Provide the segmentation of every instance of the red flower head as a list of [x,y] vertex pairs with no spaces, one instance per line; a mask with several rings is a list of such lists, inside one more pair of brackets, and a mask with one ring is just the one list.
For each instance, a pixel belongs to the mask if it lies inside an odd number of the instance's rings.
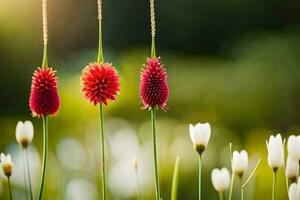
[[146,66],[142,69],[140,77],[140,96],[145,108],[157,106],[160,106],[164,111],[166,108],[166,103],[168,98],[169,92],[169,90],[167,80],[167,74],[161,63],[159,58],[147,58],[147,62]]
[[82,82],[82,91],[84,95],[85,98],[95,105],[99,103],[103,103],[107,106],[107,100],[115,100],[118,93],[120,89],[119,79],[120,79],[116,71],[112,65],[107,63],[99,64],[101,63],[90,63],[82,72],[81,80]]
[[41,69],[43,68],[39,68],[34,71],[34,73],[32,79],[31,91],[30,96],[29,104],[31,112],[32,112],[33,116],[37,116],[39,117],[48,115],[52,115],[56,114],[60,106],[60,102],[58,94],[57,83],[57,78],[55,74],[55,71],[51,68]]

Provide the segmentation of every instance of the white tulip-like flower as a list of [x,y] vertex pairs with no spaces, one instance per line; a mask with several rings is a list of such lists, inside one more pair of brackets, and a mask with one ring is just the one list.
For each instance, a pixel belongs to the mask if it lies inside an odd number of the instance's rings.
[[13,165],[12,161],[11,156],[10,154],[4,155],[6,154],[1,153],[0,160],[1,158],[1,162],[0,164],[2,169],[4,173],[7,177],[10,177],[12,173]]
[[299,163],[300,161],[300,136],[291,135],[290,137],[289,135],[288,141],[288,145],[287,143],[288,149],[288,154],[292,156],[293,158],[298,160]]
[[33,124],[29,121],[25,121],[24,123],[21,121],[20,120],[17,124],[16,129],[16,139],[19,144],[24,148],[28,148],[27,147],[31,142],[33,138],[34,132]]
[[299,173],[299,164],[298,160],[297,160],[293,157],[290,155],[289,154],[287,159],[286,166],[286,173],[285,171],[286,176],[289,180],[293,182],[297,181],[297,180]]
[[247,151],[243,150],[241,152],[235,151],[233,152],[232,163],[232,169],[234,173],[240,177],[242,177],[246,171],[248,167],[248,155]]
[[272,137],[271,135],[269,141],[270,142],[266,141],[268,152],[268,163],[271,168],[276,172],[278,168],[284,166],[284,151],[282,138],[280,134],[277,134],[275,138],[272,134]]
[[300,198],[300,179],[299,177],[298,184],[294,183],[291,184],[289,188],[288,195],[289,196],[289,200],[299,200]]
[[194,126],[191,124],[190,123],[189,130],[191,139],[193,143],[194,147],[200,155],[202,154],[207,147],[211,134],[211,128],[209,123],[202,123],[204,124],[199,123]]
[[230,184],[230,174],[227,168],[223,168],[221,169],[215,169],[212,171],[211,178],[214,189],[218,192],[223,192],[229,188]]

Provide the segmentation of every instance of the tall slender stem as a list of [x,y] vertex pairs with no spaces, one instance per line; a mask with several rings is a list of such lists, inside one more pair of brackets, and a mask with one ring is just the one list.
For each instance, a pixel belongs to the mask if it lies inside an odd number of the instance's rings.
[[98,0],[97,3],[98,1],[98,15],[99,25],[98,30],[99,28],[98,32],[99,36],[98,37],[98,56],[97,61],[98,63],[102,63],[104,62],[103,49],[102,32],[102,0]]
[[272,200],[275,200],[276,198],[276,172],[274,169],[273,176],[273,180],[272,195]]
[[[229,194],[229,198],[227,199],[231,200],[232,198],[233,188],[234,184],[234,180],[235,176],[233,170],[231,170],[232,173],[231,178],[230,189]],[[229,147],[230,153],[230,157],[231,167],[232,169],[232,143],[230,143]]]
[[202,164],[201,155],[199,155],[199,200],[201,200],[202,186],[201,188],[202,184],[201,185],[202,179],[201,181],[202,177],[201,179],[202,171]]
[[44,46],[43,53],[42,68],[44,68],[44,69],[48,67],[47,51],[48,37],[48,30],[47,13],[47,0],[42,0],[42,11],[43,27],[43,42]]
[[25,149],[25,153],[27,166],[27,172],[29,187],[30,195],[30,199],[33,200],[33,195],[31,181],[30,170],[29,157],[28,153],[28,149]]
[[244,198],[244,190],[241,186],[241,200],[245,199]]
[[40,184],[39,199],[40,200],[42,200],[43,189],[44,187],[44,183],[46,171],[47,162],[48,150],[48,118],[47,116],[43,116],[43,158],[42,171]]
[[24,147],[23,149],[23,160],[22,158],[23,162],[23,172],[24,178],[25,192],[26,200],[28,200],[28,187],[27,182],[26,167],[26,157],[25,153],[26,149]]
[[219,200],[224,200],[224,197],[223,192],[219,192]]
[[227,199],[231,200],[232,198],[233,191],[234,181],[235,176],[234,173],[232,173],[231,178],[230,189],[229,194],[229,198]]
[[10,199],[11,200],[13,199],[12,195],[11,184],[9,176],[8,178],[8,186]]
[[102,199],[105,200],[106,198],[106,173],[105,156],[105,139],[104,134],[103,117],[103,112],[102,107],[103,107],[101,103],[100,102],[99,109],[99,113],[100,129],[101,141],[101,145],[102,163]]
[[153,145],[154,163],[155,181],[156,196],[156,200],[160,200],[160,194],[159,177],[159,173],[157,157],[157,145],[156,124],[155,119],[156,121],[156,112],[155,107],[152,107],[151,110],[151,117],[152,127]]
[[156,54],[155,41],[156,28],[155,17],[155,13],[154,0],[150,0],[150,10],[151,26],[151,34],[152,38],[151,47],[151,58],[156,58]]

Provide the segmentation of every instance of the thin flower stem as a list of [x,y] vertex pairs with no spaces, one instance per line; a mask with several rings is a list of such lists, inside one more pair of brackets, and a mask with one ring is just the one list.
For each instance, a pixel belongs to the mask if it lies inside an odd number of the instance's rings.
[[156,198],[158,200],[160,200],[160,194],[159,177],[159,173],[157,157],[157,146],[156,129],[156,121],[155,123],[156,117],[156,112],[155,107],[152,107],[151,110],[151,117],[152,127],[153,145],[154,162],[155,180]]
[[100,103],[99,108],[99,116],[100,126],[101,144],[102,162],[102,199],[105,200],[106,198],[106,172],[105,155],[105,139],[104,135],[103,114],[102,103]]
[[99,19],[99,38],[98,51],[98,55],[97,62],[99,63],[103,63],[104,61],[103,49],[102,34],[102,19]]
[[155,41],[156,28],[155,19],[155,9],[154,0],[150,0],[150,10],[151,26],[151,34],[152,38],[151,47],[151,58],[156,58],[156,54]]
[[25,152],[27,167],[28,182],[29,184],[30,198],[32,200],[33,200],[33,195],[31,181],[30,170],[29,157],[28,153],[28,149],[26,149]]
[[47,162],[48,152],[48,118],[47,116],[43,116],[43,158],[42,171],[40,184],[39,199],[40,200],[42,200],[43,189],[44,187],[44,183],[46,171]]
[[275,200],[276,198],[276,171],[274,171],[273,174],[273,180],[272,195],[272,200]]
[[25,194],[26,200],[28,200],[28,187],[27,182],[26,167],[26,157],[25,152],[26,150],[27,149],[23,148],[23,160],[22,158],[23,162],[23,170],[24,180],[25,190]]
[[261,163],[261,159],[259,159],[259,160],[251,174],[246,181],[242,186],[242,189],[244,189],[248,183],[249,183],[253,176],[254,176],[255,172],[260,164]]
[[[233,172],[233,170],[230,171],[232,171],[231,180],[230,186],[229,197],[228,199],[231,200],[232,198],[233,188],[234,184],[234,180],[235,176]],[[232,169],[232,143],[230,143],[229,147],[230,153],[230,157],[231,167]]]
[[47,0],[42,0],[42,11],[43,27],[43,42],[44,46],[43,53],[42,68],[44,69],[48,67],[47,51],[48,37],[48,31],[47,14]]
[[202,177],[201,179],[202,171],[202,164],[201,155],[199,155],[199,200],[201,200],[202,186],[201,188],[202,184],[201,185],[202,179],[201,181]]
[[155,37],[152,37],[151,50],[151,58],[156,58],[156,54],[155,41]]
[[219,192],[219,200],[224,200],[224,197],[223,192]]
[[244,190],[241,186],[241,200],[244,200]]
[[13,199],[12,195],[11,184],[9,176],[8,178],[8,186],[10,199],[11,200]]

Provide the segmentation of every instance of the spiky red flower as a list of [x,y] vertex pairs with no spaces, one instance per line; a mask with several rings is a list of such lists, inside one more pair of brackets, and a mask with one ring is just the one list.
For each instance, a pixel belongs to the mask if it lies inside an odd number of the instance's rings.
[[164,111],[166,108],[166,104],[169,94],[169,89],[167,81],[167,74],[163,66],[160,62],[160,58],[147,58],[147,63],[143,69],[142,69],[140,77],[140,97],[145,108],[157,106],[160,106]]
[[29,104],[31,112],[32,112],[33,116],[37,116],[39,117],[49,115],[53,115],[57,113],[60,106],[60,101],[58,93],[57,82],[56,71],[49,67],[50,68],[44,68],[46,69],[39,68],[35,70],[32,79],[31,90]]
[[95,105],[102,103],[106,105],[108,100],[115,100],[118,93],[120,89],[119,79],[120,79],[115,68],[111,64],[107,63],[100,64],[95,62],[96,63],[91,63],[87,66],[85,68],[82,72],[81,80],[82,82],[82,89],[81,89],[83,93],[85,98]]

